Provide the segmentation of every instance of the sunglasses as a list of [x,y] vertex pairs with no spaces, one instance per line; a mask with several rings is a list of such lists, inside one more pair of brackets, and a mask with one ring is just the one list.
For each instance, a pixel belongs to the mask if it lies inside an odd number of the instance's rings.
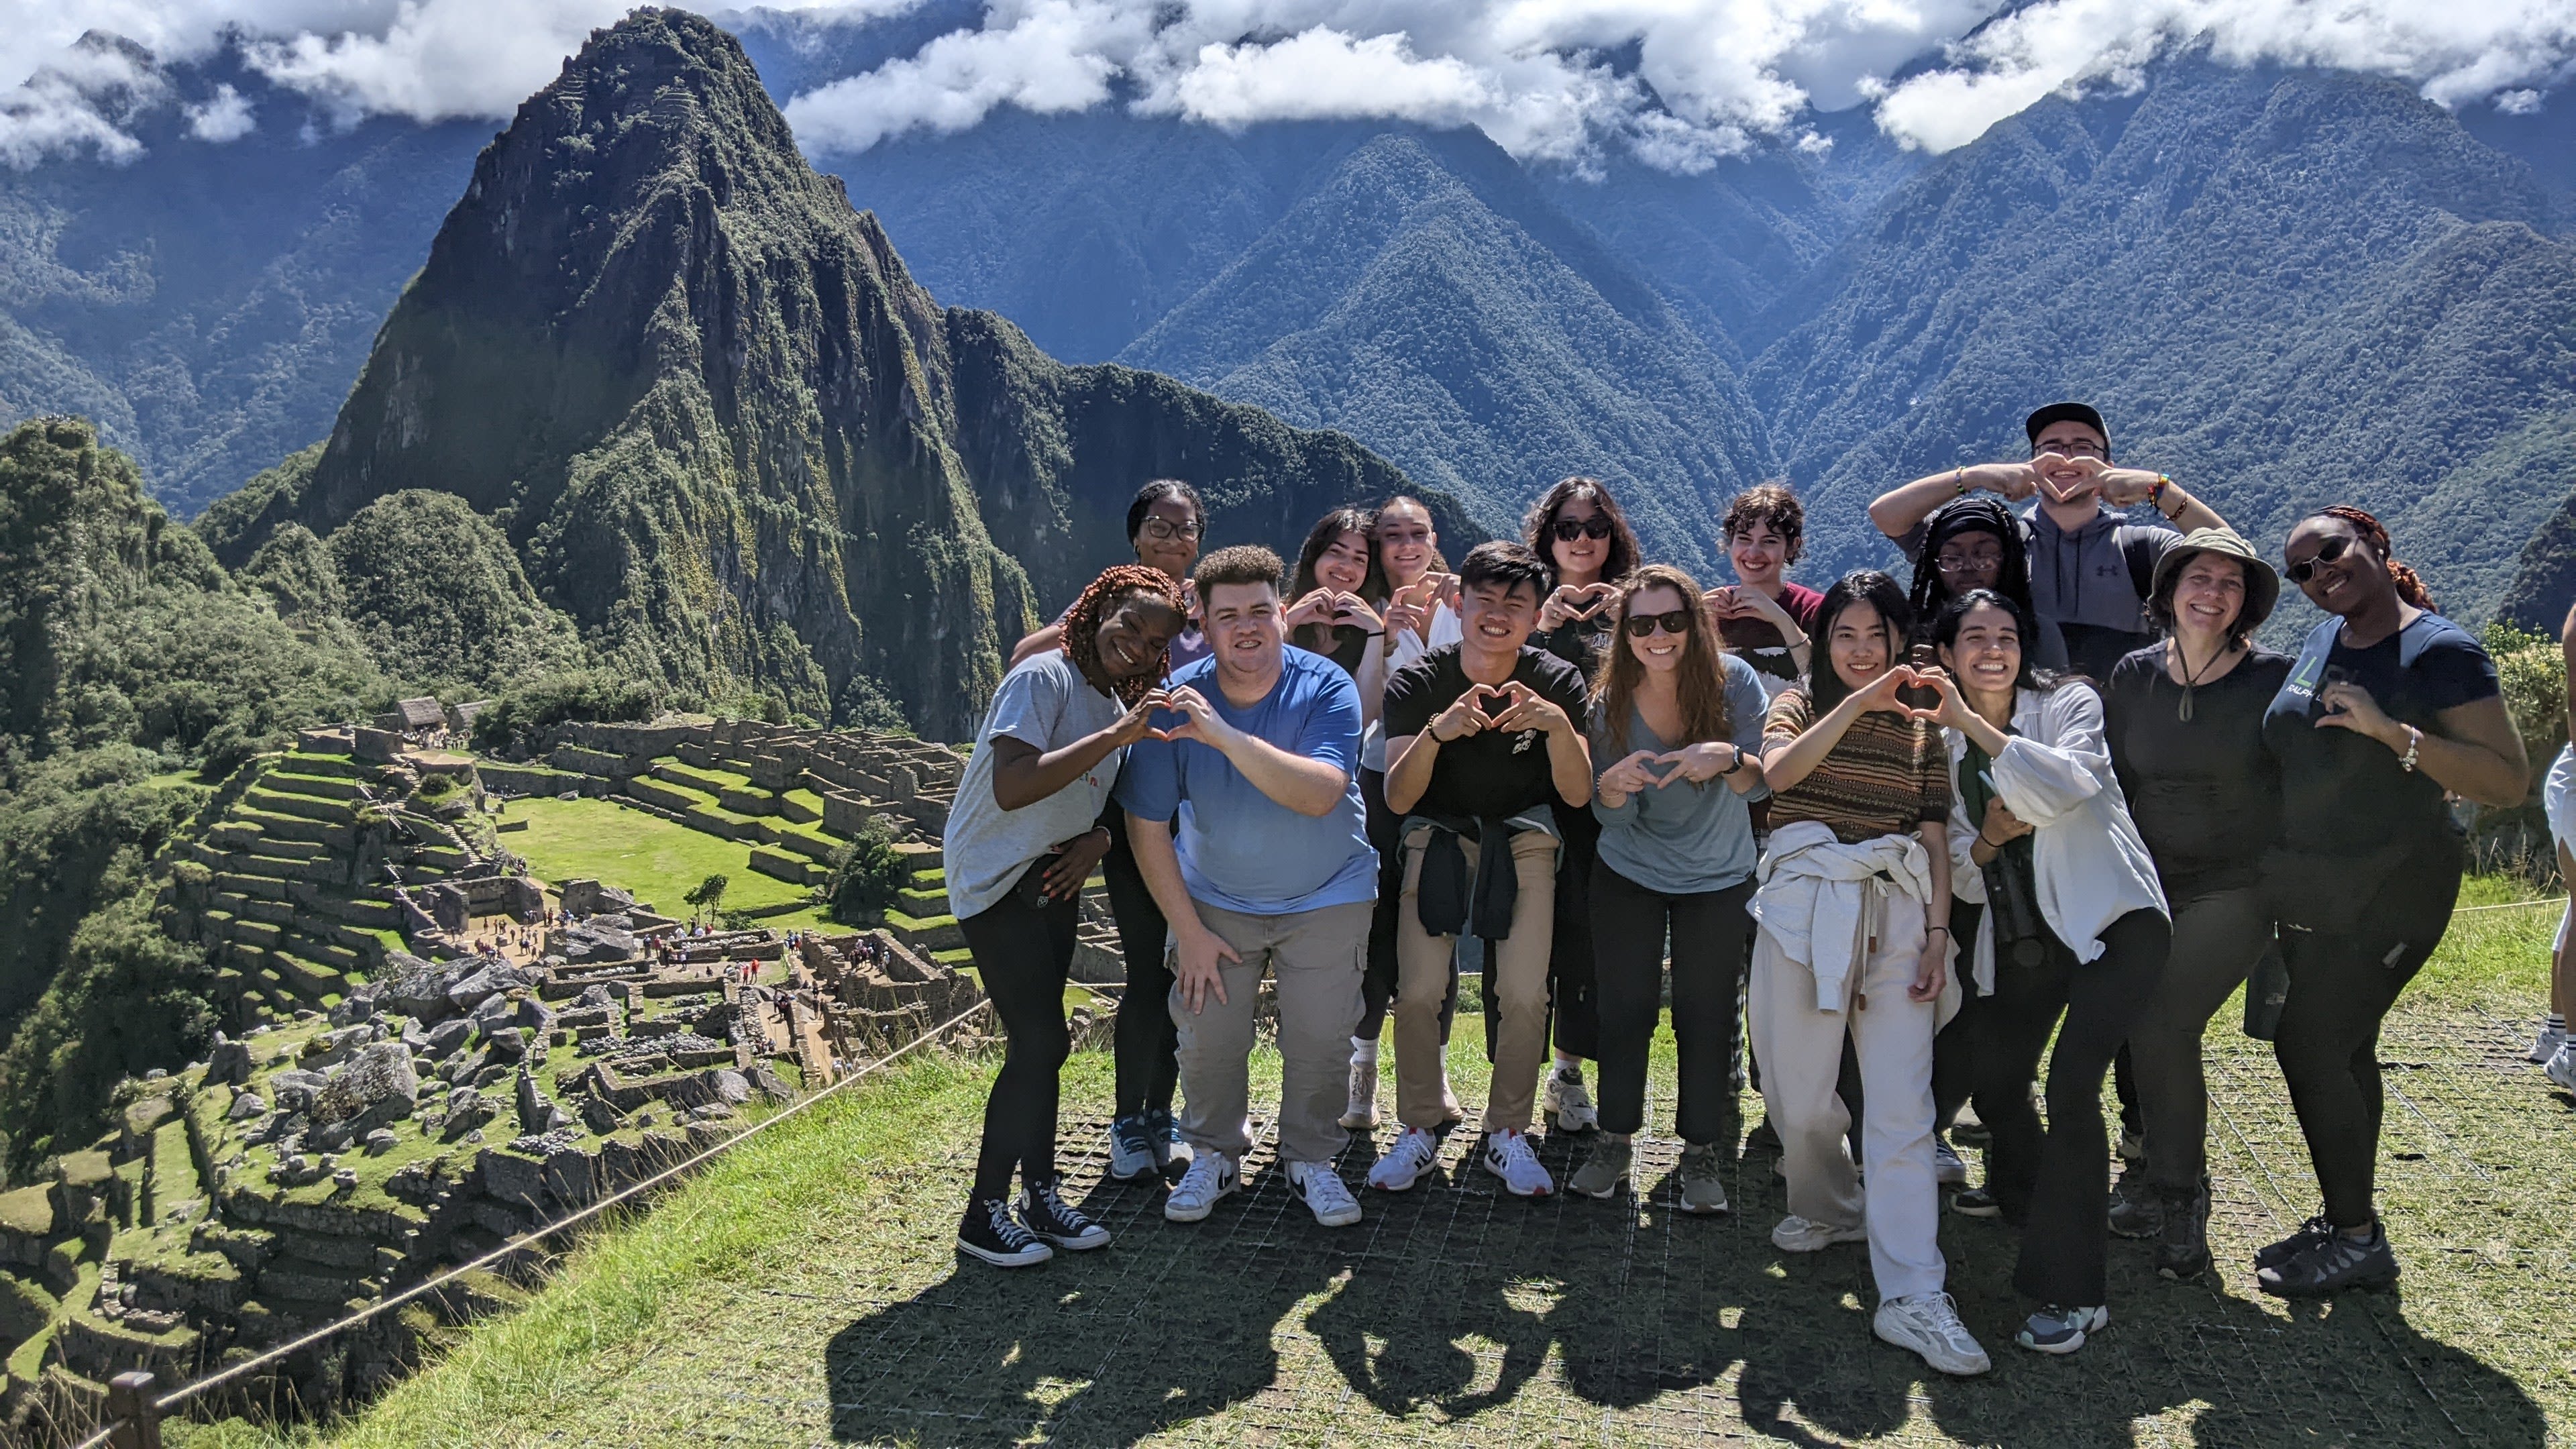
[[2308,559],[2288,566],[2283,572],[2293,584],[2303,585],[2313,577],[2321,565],[2330,564],[2341,558],[2355,540],[2345,535],[2335,535],[2323,541],[2315,554]]
[[1690,610],[1684,609],[1653,615],[1630,616],[1623,621],[1624,630],[1631,638],[1646,638],[1659,631],[1677,636],[1686,634],[1690,621]]
[[1551,526],[1555,539],[1562,542],[1572,542],[1581,537],[1587,537],[1596,540],[1607,538],[1612,533],[1612,525],[1605,516],[1596,515],[1582,520],[1559,519]]
[[1998,553],[1961,556],[1945,554],[1935,557],[1936,570],[1945,575],[1965,573],[1988,569],[2001,569],[2004,555]]

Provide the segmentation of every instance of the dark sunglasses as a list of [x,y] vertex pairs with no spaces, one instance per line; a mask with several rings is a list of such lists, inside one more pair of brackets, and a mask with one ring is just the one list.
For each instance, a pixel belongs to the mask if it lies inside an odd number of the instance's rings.
[[2343,555],[2356,540],[2347,535],[2335,535],[2323,541],[2315,554],[2308,559],[2288,566],[2283,572],[2293,584],[2303,585],[2311,579],[2321,565],[2333,563]]
[[1597,540],[1606,538],[1612,533],[1612,525],[1606,517],[1597,514],[1590,518],[1581,520],[1559,519],[1552,526],[1553,535],[1557,541],[1571,542],[1581,536]]
[[1623,627],[1630,637],[1645,638],[1658,631],[1678,636],[1686,634],[1690,621],[1690,610],[1684,609],[1653,615],[1632,616],[1623,620]]

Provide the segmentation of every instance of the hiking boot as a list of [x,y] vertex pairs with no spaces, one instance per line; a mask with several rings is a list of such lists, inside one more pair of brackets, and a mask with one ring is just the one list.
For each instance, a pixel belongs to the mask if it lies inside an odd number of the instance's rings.
[[1018,1268],[1044,1263],[1052,1257],[1052,1249],[1013,1216],[1007,1203],[998,1197],[971,1203],[956,1235],[959,1250],[999,1268]]
[[1062,1199],[1057,1182],[1051,1181],[1023,1188],[1017,1202],[1017,1216],[1033,1235],[1056,1247],[1079,1252],[1107,1246],[1112,1239],[1108,1231]]
[[2021,1346],[2044,1354],[2057,1355],[2071,1354],[2082,1348],[2090,1335],[2106,1328],[2110,1318],[2105,1306],[2074,1306],[2049,1305],[2030,1315],[2015,1339]]
[[1362,1208],[1330,1163],[1296,1162],[1287,1165],[1291,1191],[1307,1205],[1319,1224],[1326,1227],[1338,1227],[1358,1223],[1362,1217]]
[[1774,1247],[1785,1252],[1802,1253],[1817,1252],[1835,1244],[1866,1241],[1867,1231],[1863,1224],[1840,1225],[1810,1220],[1791,1213],[1776,1224],[1770,1236]]
[[1378,1058],[1373,1054],[1364,1058],[1354,1053],[1349,1070],[1346,1112],[1338,1120],[1338,1125],[1346,1129],[1360,1131],[1372,1129],[1379,1121],[1376,1100],[1380,1076]]
[[1543,1095],[1543,1114],[1551,1130],[1573,1134],[1595,1131],[1598,1125],[1597,1110],[1589,1095],[1578,1063],[1560,1063],[1547,1075]]
[[1234,1162],[1221,1153],[1211,1152],[1193,1159],[1165,1202],[1164,1217],[1172,1222],[1197,1222],[1207,1218],[1218,1200],[1237,1191],[1239,1184],[1238,1168]]
[[1629,1179],[1633,1157],[1632,1142],[1605,1136],[1592,1147],[1582,1167],[1569,1178],[1567,1185],[1570,1192],[1597,1199],[1613,1197]]
[[1936,1183],[1942,1186],[1964,1186],[1969,1178],[1967,1166],[1947,1140],[1936,1134],[1934,1151]]
[[1722,1180],[1723,1156],[1717,1144],[1684,1144],[1677,1172],[1676,1199],[1682,1211],[1697,1215],[1727,1214],[1729,1206]]
[[2258,1271],[2279,1267],[2336,1234],[2330,1220],[2321,1215],[2307,1219],[2290,1237],[2257,1250],[2254,1261]]
[[1438,1141],[1430,1132],[1417,1128],[1406,1128],[1387,1151],[1372,1167],[1367,1178],[1368,1186],[1387,1191],[1408,1191],[1422,1174],[1435,1166],[1438,1152]]
[[1944,1291],[1883,1300],[1874,1317],[1873,1332],[1882,1340],[1916,1353],[1930,1366],[1945,1374],[1961,1376],[1984,1374],[1992,1368],[1990,1358],[1959,1319],[1953,1298]]
[[2211,1208],[2209,1180],[2205,1174],[2197,1188],[2189,1192],[2161,1191],[2163,1221],[2154,1253],[2155,1270],[2163,1277],[2179,1281],[2195,1277],[2209,1265],[2211,1259],[2206,1230]]
[[1488,1133],[1480,1159],[1483,1167],[1502,1181],[1512,1196],[1530,1198],[1551,1196],[1554,1190],[1553,1179],[1538,1161],[1525,1133],[1508,1129]]
[[2355,1287],[2385,1287],[2395,1282],[2401,1270],[2380,1224],[2374,1221],[2366,1238],[2356,1239],[2338,1231],[2286,1261],[2257,1271],[2257,1283],[2262,1290],[2283,1297],[2318,1297]]
[[2153,1238],[2161,1232],[2163,1220],[2162,1200],[2140,1164],[2126,1164],[2112,1189],[2108,1212],[2108,1229],[2115,1236],[2133,1239]]
[[1116,1118],[1109,1128],[1110,1152],[1109,1177],[1119,1182],[1133,1182],[1160,1177],[1161,1162],[1156,1150],[1146,1114]]

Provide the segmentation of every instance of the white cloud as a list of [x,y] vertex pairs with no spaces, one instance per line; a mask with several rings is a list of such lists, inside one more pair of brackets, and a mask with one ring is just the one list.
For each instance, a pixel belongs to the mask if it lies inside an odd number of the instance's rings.
[[[2537,106],[2576,69],[2576,4],[2568,0],[2039,0],[2010,9],[2006,0],[989,0],[979,20],[874,69],[808,90],[788,107],[803,143],[819,151],[856,151],[912,129],[962,130],[1004,105],[1048,115],[1111,104],[1228,127],[1292,118],[1372,117],[1479,126],[1517,156],[1588,166],[1614,148],[1675,171],[1699,170],[1761,136],[1800,139],[1811,111],[1867,102],[1886,131],[1911,145],[1948,150],[2050,93],[2133,82],[2146,61],[2181,44],[2202,45],[2224,62],[2336,65],[2405,79],[2441,105]],[[632,0],[18,0],[1,40],[0,162],[23,166],[47,155],[131,156],[133,115],[173,98],[91,56],[66,62],[67,47],[90,29],[127,37],[165,60],[203,55],[232,33],[254,67],[345,121],[368,114],[503,119],[597,26],[615,21]],[[874,17],[912,11],[924,0],[783,0],[818,17]],[[247,112],[189,110],[197,133],[248,123]]]
[[256,126],[252,106],[232,84],[220,84],[215,94],[207,101],[187,105],[184,109],[191,135],[200,140],[218,144],[233,141],[249,134]]

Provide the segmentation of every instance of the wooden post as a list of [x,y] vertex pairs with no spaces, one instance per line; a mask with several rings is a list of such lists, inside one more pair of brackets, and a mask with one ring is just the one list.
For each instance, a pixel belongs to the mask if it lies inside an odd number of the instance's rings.
[[155,1376],[146,1370],[131,1370],[116,1375],[110,1383],[106,1400],[107,1413],[116,1422],[109,1441],[115,1449],[163,1449],[159,1412],[156,1406]]

